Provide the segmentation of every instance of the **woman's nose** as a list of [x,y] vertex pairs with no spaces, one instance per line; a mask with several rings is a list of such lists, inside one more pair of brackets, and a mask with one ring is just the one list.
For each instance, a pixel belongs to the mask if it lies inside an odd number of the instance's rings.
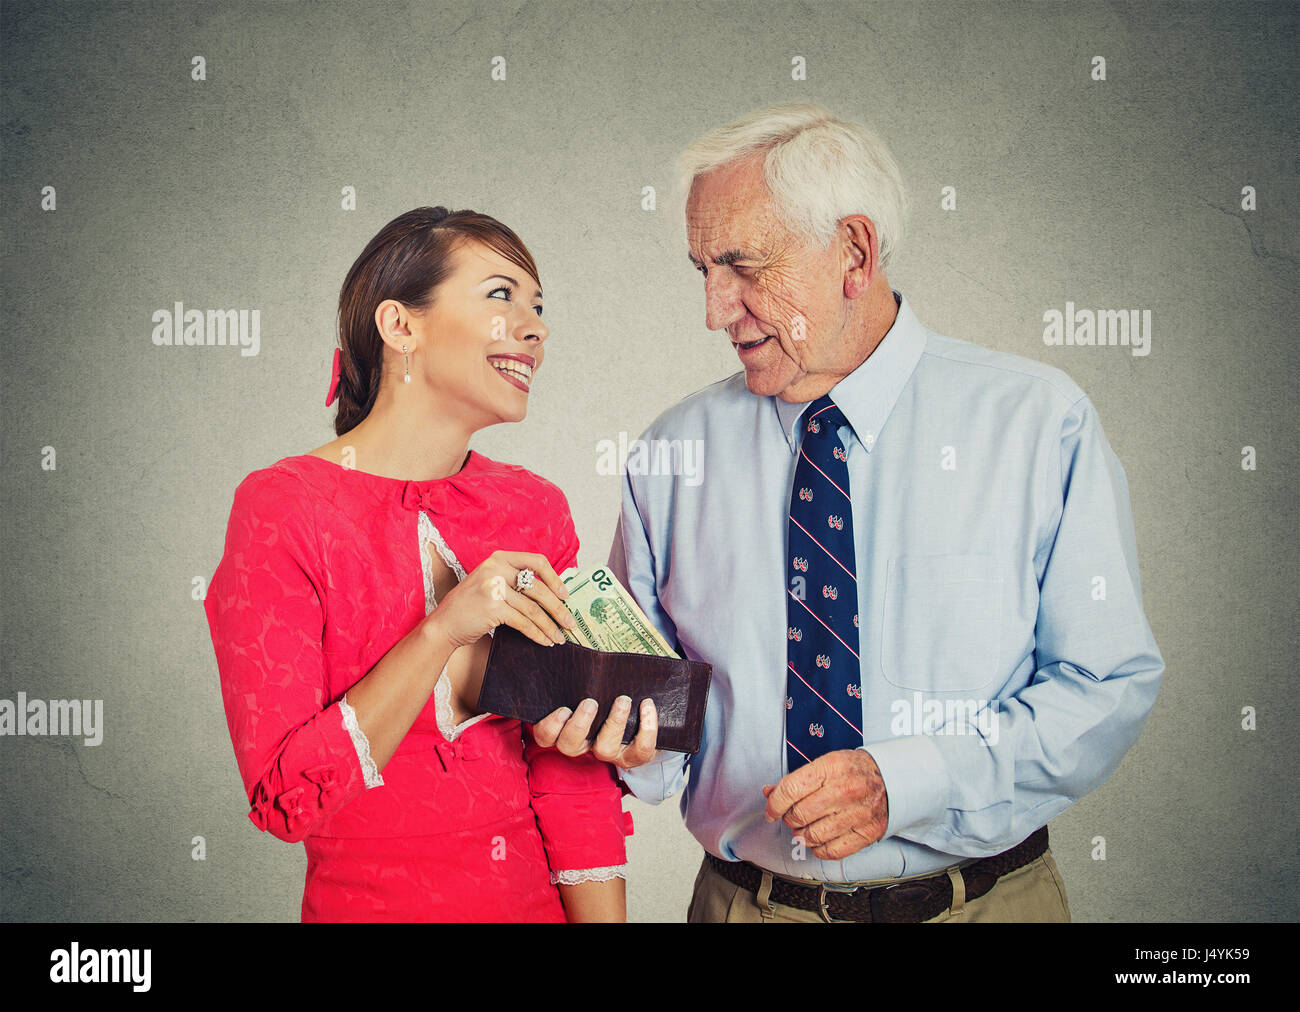
[[540,343],[545,341],[549,334],[549,330],[539,317],[530,309],[527,316],[521,318],[514,331],[516,339],[521,340],[535,339]]

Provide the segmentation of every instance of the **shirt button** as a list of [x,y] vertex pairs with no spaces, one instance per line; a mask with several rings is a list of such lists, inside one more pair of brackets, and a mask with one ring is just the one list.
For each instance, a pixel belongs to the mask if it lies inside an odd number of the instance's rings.
[[867,447],[873,446],[875,441],[875,435],[869,432],[864,435],[864,442]]

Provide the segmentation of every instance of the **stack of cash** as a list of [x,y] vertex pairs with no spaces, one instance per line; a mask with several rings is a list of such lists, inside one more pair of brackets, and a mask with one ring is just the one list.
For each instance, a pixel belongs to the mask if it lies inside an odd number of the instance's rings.
[[668,657],[678,657],[607,566],[602,564],[579,570],[571,570],[562,578],[570,597],[564,602],[578,624],[573,630],[562,630],[569,641],[602,651],[631,652]]

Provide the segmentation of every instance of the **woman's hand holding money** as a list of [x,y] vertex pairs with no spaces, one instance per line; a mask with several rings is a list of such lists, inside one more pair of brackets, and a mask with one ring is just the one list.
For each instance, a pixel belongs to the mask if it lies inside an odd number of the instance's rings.
[[[431,634],[435,626],[454,648],[473,643],[501,624],[509,625],[543,646],[565,642],[564,630],[573,629],[576,621],[564,604],[570,593],[543,554],[497,550],[450,590],[427,617]],[[564,706],[533,726],[534,739],[544,748],[556,747],[561,753],[573,757],[592,752],[597,758],[626,769],[642,765],[656,754],[657,716],[652,700],[642,701],[639,731],[632,742],[624,746],[622,740],[630,711],[630,700],[625,695],[618,699],[592,745],[587,740],[597,708],[595,700],[584,700],[575,713]],[[519,571],[529,569],[535,577],[526,589],[516,589]]]

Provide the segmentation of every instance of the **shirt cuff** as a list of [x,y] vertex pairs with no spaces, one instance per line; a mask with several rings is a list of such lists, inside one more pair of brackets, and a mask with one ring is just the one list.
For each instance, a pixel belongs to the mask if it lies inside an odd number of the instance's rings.
[[659,749],[647,763],[631,769],[617,768],[617,775],[627,791],[639,800],[649,804],[657,805],[684,787],[687,754]]
[[585,869],[552,871],[550,877],[552,885],[574,885],[586,882],[602,882],[617,878],[626,879],[626,864],[619,865]]
[[339,704],[344,726],[350,736],[361,766],[364,783],[367,789],[383,786],[384,782],[377,766],[371,755],[368,739],[360,727],[353,709],[347,701],[345,693]]
[[860,747],[870,754],[878,767],[886,790],[888,809],[888,820],[884,837],[892,837],[940,821],[947,807],[950,780],[943,757],[932,739],[925,735],[910,735],[896,738]]

